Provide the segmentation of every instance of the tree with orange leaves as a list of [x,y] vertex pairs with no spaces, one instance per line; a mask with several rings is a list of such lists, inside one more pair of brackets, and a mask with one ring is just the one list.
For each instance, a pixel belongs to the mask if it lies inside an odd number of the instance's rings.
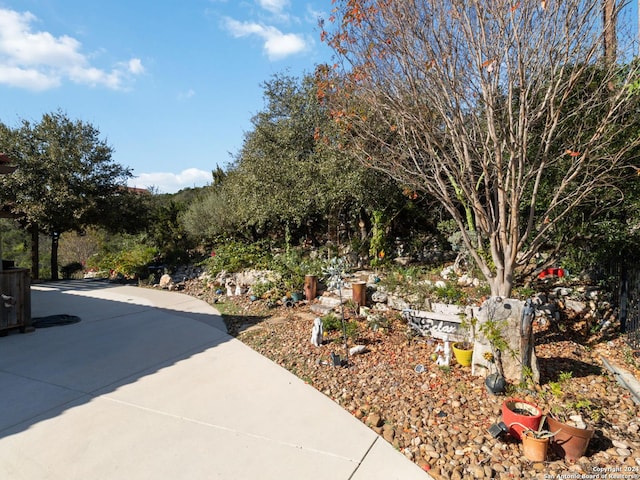
[[[638,102],[637,88],[632,87],[638,78],[638,62],[625,65],[603,58],[602,0],[495,1],[467,0],[334,0],[332,16],[321,24],[323,37],[336,53],[336,65],[318,68],[319,90],[344,133],[343,147],[373,168],[387,173],[411,190],[426,192],[436,198],[453,218],[472,257],[490,284],[492,295],[509,296],[516,276],[535,267],[535,256],[549,244],[572,211],[602,194],[603,189],[620,185],[620,175],[626,175],[640,141],[636,133],[630,134]],[[632,43],[624,44],[624,31],[618,31],[618,58],[631,58]],[[616,4],[615,17],[621,15],[622,4]]]

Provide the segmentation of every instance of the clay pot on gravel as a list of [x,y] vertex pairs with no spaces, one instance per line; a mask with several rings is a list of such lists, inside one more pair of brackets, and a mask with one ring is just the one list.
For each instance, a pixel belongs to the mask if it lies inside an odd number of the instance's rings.
[[360,307],[366,306],[366,296],[367,292],[366,287],[366,282],[353,282],[352,285],[352,300]]
[[546,462],[547,454],[551,438],[556,434],[548,431],[535,431],[526,429],[522,433],[522,437],[523,453],[527,459],[533,462]]
[[[517,398],[509,398],[504,401],[502,405],[502,418],[508,429],[510,435],[518,440],[522,440],[522,432],[525,430],[537,431],[539,429],[542,417],[542,412],[536,405]],[[550,430],[554,430],[550,426]]]
[[576,460],[584,455],[588,447],[590,440],[594,434],[594,429],[589,428],[585,429],[581,429],[562,423],[550,416],[546,420],[548,429],[557,433],[551,442],[551,446],[553,450],[559,457],[571,460]]
[[462,366],[470,366],[472,362],[473,350],[473,344],[466,342],[457,342],[452,344],[452,349],[457,362]]

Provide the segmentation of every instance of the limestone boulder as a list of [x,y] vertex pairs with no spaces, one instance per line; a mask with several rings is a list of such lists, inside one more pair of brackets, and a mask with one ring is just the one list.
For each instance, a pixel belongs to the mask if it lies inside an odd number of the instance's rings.
[[[502,364],[506,380],[512,383],[520,383],[522,372],[522,359],[520,330],[522,313],[525,305],[521,300],[498,297],[490,297],[475,312],[477,323],[475,328],[476,332],[476,337],[472,362],[472,373],[476,375],[485,376],[495,371],[495,367],[484,357],[484,353],[492,351],[491,344],[482,331],[482,325],[491,319],[500,326],[500,331],[508,346],[508,351],[502,351]],[[536,355],[534,350],[531,359],[532,374],[534,382],[539,382],[540,374]],[[535,343],[535,339],[531,340]]]

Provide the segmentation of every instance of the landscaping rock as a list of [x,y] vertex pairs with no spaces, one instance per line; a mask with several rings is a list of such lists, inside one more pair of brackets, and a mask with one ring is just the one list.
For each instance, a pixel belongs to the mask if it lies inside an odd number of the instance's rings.
[[[509,351],[502,353],[503,374],[506,380],[513,383],[520,383],[522,374],[520,325],[522,312],[524,305],[523,301],[512,299],[504,299],[500,297],[491,297],[485,301],[477,311],[476,339],[472,361],[474,374],[493,373],[496,368],[485,358],[485,353],[492,351],[490,342],[482,332],[483,324],[490,320],[504,324],[501,330],[504,339],[509,347]],[[532,370],[532,377],[535,383],[539,382],[540,374],[535,352],[532,352],[531,364]]]

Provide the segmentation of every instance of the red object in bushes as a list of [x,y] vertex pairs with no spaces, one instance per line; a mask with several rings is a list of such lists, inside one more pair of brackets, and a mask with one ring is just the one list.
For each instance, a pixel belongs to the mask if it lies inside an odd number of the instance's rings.
[[555,276],[560,278],[564,277],[565,273],[564,269],[560,268],[547,268],[539,273],[538,276],[539,279],[545,279],[546,277]]

